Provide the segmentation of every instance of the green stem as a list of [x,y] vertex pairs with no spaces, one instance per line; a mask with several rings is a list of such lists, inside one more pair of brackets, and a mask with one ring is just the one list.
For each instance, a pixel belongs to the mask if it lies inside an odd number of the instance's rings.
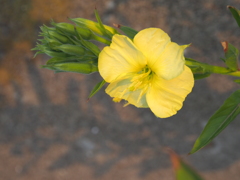
[[235,71],[237,72],[233,72],[226,75],[229,75],[239,77],[240,77],[240,71]]
[[217,66],[210,65],[205,63],[201,63],[192,59],[186,58],[185,64],[191,68],[195,68],[200,67],[205,71],[201,73],[213,73],[227,75],[233,76],[240,77],[240,71],[236,71],[234,72],[228,68]]

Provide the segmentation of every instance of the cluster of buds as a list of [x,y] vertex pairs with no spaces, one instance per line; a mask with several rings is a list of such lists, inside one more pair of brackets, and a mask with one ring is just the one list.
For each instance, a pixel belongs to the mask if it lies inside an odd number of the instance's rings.
[[[97,22],[82,18],[78,18],[68,19],[75,24],[65,23],[59,23],[51,22],[52,27],[44,26],[40,27],[41,31],[40,36],[44,37],[38,41],[41,43],[37,43],[36,47],[32,49],[37,51],[35,55],[41,54],[45,54],[51,57],[46,63],[47,64],[41,67],[55,71],[56,73],[61,72],[74,72],[84,74],[90,74],[98,71],[98,57],[101,50],[93,43],[96,42],[101,43],[106,46],[108,46],[111,44],[113,35],[120,34],[115,28],[108,26],[103,24],[99,16],[97,11],[95,9],[95,14]],[[114,23],[114,26],[122,31],[126,35],[132,40],[137,33],[137,31],[133,29],[126,26],[122,26]],[[97,92],[102,88],[106,81],[103,80],[97,84],[90,93],[89,98],[93,96]]]
[[68,23],[59,23],[51,22],[52,27],[44,26],[40,27],[41,31],[40,36],[44,37],[38,40],[40,41],[33,50],[37,50],[35,56],[38,54],[46,54],[51,57],[43,67],[52,70],[56,72],[75,72],[85,74],[89,74],[98,71],[98,56],[101,50],[92,42],[96,41],[102,43],[106,45],[110,45],[112,36],[115,34],[118,34],[117,30],[109,26],[103,25],[101,21],[97,12],[95,12],[98,22],[93,21],[81,18],[69,19],[76,24],[75,25]]

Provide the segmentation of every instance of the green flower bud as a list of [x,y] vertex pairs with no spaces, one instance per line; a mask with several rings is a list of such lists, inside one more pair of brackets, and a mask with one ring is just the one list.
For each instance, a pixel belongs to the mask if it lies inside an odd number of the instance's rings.
[[[48,31],[48,35],[50,38],[55,38],[61,42],[64,43],[69,43],[70,42],[68,38],[65,36],[60,34],[56,31]],[[46,35],[47,37],[47,34],[45,34]]]
[[56,47],[56,49],[68,54],[73,55],[80,56],[87,55],[85,54],[93,55],[92,53],[86,52],[88,51],[84,48],[80,46],[68,44],[63,44],[63,45]]
[[47,46],[51,49],[53,49],[57,46],[63,45],[62,44],[62,43],[55,39],[51,39],[47,37],[46,37],[42,40],[41,41],[42,43]]
[[[76,31],[77,31],[77,33],[84,39],[88,39],[86,40],[92,39],[92,33],[89,29],[77,27],[73,27],[75,26],[74,25],[67,23],[52,23],[56,28],[56,29],[61,31],[62,32],[67,34],[68,35],[72,36],[76,36]],[[75,28],[76,28],[76,30],[75,32]]]
[[73,62],[75,61],[76,63],[77,61],[73,60],[77,58],[75,56],[71,57],[67,58],[69,57],[54,57],[48,60],[46,63],[48,65],[59,63]]
[[40,28],[43,33],[47,33],[50,29],[50,31],[54,31],[57,29],[54,27],[49,27],[45,25],[41,26]]
[[73,62],[69,63],[60,63],[48,65],[41,66],[44,68],[51,69],[49,70],[54,70],[58,72],[75,72],[85,74],[89,74],[95,72],[99,71],[98,70],[98,67],[91,63],[78,63]]
[[[73,19],[69,19],[72,21],[78,25],[78,26],[82,27],[87,28],[100,35],[102,36],[106,35],[102,32],[104,32],[104,30],[101,30],[101,28],[99,24],[99,23],[86,19],[82,18],[75,18]],[[109,26],[105,25],[104,24],[104,28],[112,34],[116,34],[118,33],[117,30]]]
[[52,57],[52,58],[48,60],[46,64],[48,65],[52,64],[61,63],[78,62],[91,63],[97,63],[97,59],[99,58],[95,57],[84,56],[78,57],[74,56],[70,56],[68,57]]
[[65,53],[63,52],[58,52],[50,50],[49,50],[45,49],[47,50],[41,51],[51,57],[67,57],[70,56]]

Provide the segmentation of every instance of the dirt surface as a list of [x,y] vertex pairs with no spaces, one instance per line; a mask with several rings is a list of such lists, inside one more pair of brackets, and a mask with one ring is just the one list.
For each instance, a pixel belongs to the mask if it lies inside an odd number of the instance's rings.
[[87,96],[96,83],[100,81],[99,75],[95,74],[88,76],[72,73],[63,73],[55,74],[51,71],[39,68],[50,58],[42,54],[33,59],[34,53],[29,50],[34,47],[40,27],[43,23],[49,24],[50,19],[60,22],[68,22],[67,17],[81,17],[94,20],[94,8],[97,7],[104,23],[109,25],[117,23],[129,26],[138,30],[149,27],[156,27],[161,28],[171,36],[172,40],[180,44],[193,44],[186,52],[186,56],[205,62],[218,65],[222,65],[220,58],[224,56],[220,41],[228,41],[240,49],[240,31],[226,6],[231,5],[240,8],[240,0],[204,0],[200,1],[188,0],[111,0],[107,1],[101,0],[74,0],[70,1],[58,0],[17,0],[13,1],[5,0],[0,0],[0,87],[0,180],[68,180],[160,180],[173,180],[174,176],[169,157],[164,151],[165,147],[170,147],[183,157],[187,162],[195,167],[204,178],[211,180],[240,180],[240,142],[240,121],[239,117],[210,144],[205,148],[193,155],[187,156],[193,144],[209,118],[232,92],[240,86],[232,82],[233,78],[219,75],[213,75],[206,79],[196,81],[193,91],[187,98],[181,111],[176,115],[167,119],[156,118],[149,109],[138,109],[133,106],[123,107],[122,103],[114,103],[108,95],[102,90],[87,103]]

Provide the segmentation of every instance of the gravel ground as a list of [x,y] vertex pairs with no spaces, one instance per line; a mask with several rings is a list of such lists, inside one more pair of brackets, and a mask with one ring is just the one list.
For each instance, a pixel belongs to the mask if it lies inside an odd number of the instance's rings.
[[34,59],[30,49],[34,47],[40,27],[43,23],[48,24],[50,19],[60,22],[67,21],[67,17],[82,17],[94,20],[94,8],[97,8],[105,24],[117,23],[129,26],[138,30],[149,27],[158,27],[167,32],[176,43],[183,44],[192,43],[185,56],[216,65],[223,65],[220,59],[223,55],[220,41],[228,41],[240,49],[240,30],[225,6],[230,5],[240,8],[240,0],[204,0],[200,1],[188,0],[144,0],[108,0],[89,1],[77,0],[68,1],[58,0],[18,0],[14,1],[0,0],[1,5],[0,10],[0,86],[0,180],[39,180],[43,179],[50,180],[74,179],[89,180],[125,180],[173,180],[174,176],[169,157],[164,151],[165,147],[170,147],[183,157],[187,162],[196,168],[203,177],[210,180],[236,180],[240,179],[240,156],[239,152],[240,124],[239,117],[210,144],[205,148],[193,155],[187,156],[193,144],[209,118],[213,113],[233,91],[240,87],[232,82],[233,78],[219,75],[213,75],[206,79],[196,81],[193,91],[187,98],[181,111],[176,115],[167,119],[156,118],[148,109],[138,109],[132,106],[123,107],[122,103],[115,104],[102,90],[87,103],[87,96],[96,83],[100,81],[99,75],[95,74],[88,76],[72,73],[63,73],[55,74],[51,71],[39,68],[49,58],[43,54]]

